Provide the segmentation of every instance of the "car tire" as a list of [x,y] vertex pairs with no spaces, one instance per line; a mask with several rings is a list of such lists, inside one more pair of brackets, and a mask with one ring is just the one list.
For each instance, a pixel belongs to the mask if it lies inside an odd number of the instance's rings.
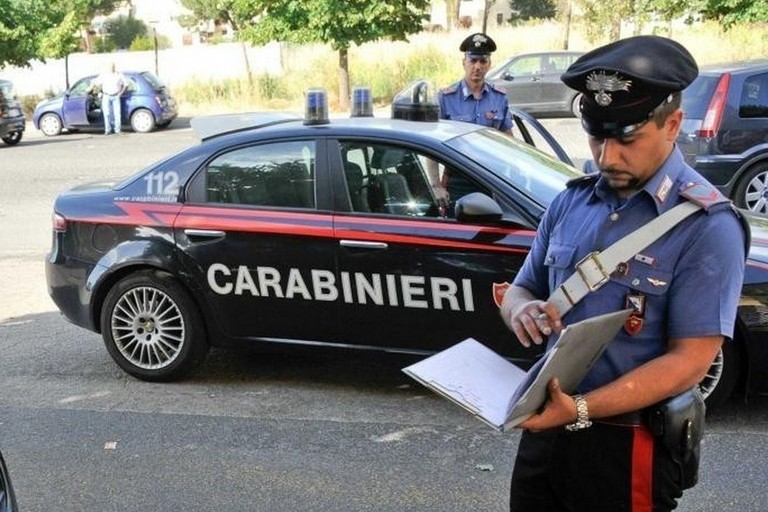
[[574,117],[579,118],[581,117],[581,107],[580,109],[582,94],[580,93],[574,96],[571,100],[571,112]]
[[39,129],[48,137],[61,135],[63,127],[61,119],[57,114],[51,113],[46,113],[39,119]]
[[109,353],[118,365],[129,374],[141,380],[156,382],[176,380],[187,375],[204,360],[209,348],[205,327],[199,309],[186,288],[169,274],[159,271],[146,270],[132,274],[116,283],[107,294],[101,314],[102,337]]
[[725,341],[723,344],[714,361],[703,380],[699,384],[699,388],[704,398],[708,408],[714,408],[723,404],[732,394],[740,377],[742,362],[741,350],[736,341]]
[[768,162],[760,162],[753,165],[745,171],[734,190],[733,196],[733,200],[736,206],[756,213],[763,214],[768,213]]
[[9,132],[6,136],[2,137],[2,141],[6,144],[12,146],[18,144],[22,139],[23,132],[20,131]]
[[156,125],[155,119],[153,113],[147,109],[138,109],[132,113],[130,120],[131,126],[134,132],[143,133],[147,133],[151,132],[155,129]]

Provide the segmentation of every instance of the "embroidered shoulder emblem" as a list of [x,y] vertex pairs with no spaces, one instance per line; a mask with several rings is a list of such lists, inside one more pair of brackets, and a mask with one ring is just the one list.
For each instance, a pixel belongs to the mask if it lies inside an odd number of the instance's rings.
[[455,93],[458,89],[456,85],[455,84],[441,89],[441,93],[446,94],[451,94]]
[[680,192],[680,195],[703,208],[705,210],[709,210],[712,206],[723,203],[728,203],[730,200],[724,196],[715,188],[709,184],[692,182],[683,186]]

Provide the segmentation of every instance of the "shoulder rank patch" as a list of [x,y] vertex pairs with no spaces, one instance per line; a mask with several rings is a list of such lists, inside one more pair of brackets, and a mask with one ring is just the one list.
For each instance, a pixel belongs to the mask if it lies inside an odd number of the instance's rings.
[[709,211],[711,207],[721,204],[727,204],[731,201],[724,196],[713,186],[705,183],[700,183],[690,182],[683,186],[680,191],[680,195],[703,208],[705,211]]
[[458,89],[457,85],[453,83],[453,85],[441,89],[441,93],[444,94],[451,94],[455,93]]
[[566,186],[570,188],[580,186],[588,186],[593,185],[599,179],[600,175],[599,173],[590,173],[582,176],[571,179],[566,182]]

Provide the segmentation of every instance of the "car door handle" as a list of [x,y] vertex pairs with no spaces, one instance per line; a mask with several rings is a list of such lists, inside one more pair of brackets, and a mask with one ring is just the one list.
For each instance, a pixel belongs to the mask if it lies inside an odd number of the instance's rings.
[[226,237],[226,232],[219,230],[211,230],[189,229],[184,230],[185,235],[192,239],[196,238],[209,239],[218,239]]
[[353,248],[370,249],[375,249],[382,250],[388,248],[388,244],[381,242],[371,242],[351,240],[341,240],[339,244],[343,247]]

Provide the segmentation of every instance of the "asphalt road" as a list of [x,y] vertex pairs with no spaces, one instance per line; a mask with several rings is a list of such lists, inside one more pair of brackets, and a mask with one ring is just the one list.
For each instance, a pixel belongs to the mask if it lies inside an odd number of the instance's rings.
[[[22,511],[298,511],[504,511],[512,462],[519,437],[517,432],[498,434],[454,406],[413,384],[399,370],[413,360],[401,356],[348,354],[335,352],[278,355],[253,351],[214,351],[200,372],[182,383],[150,384],[128,377],[112,363],[98,336],[66,323],[46,295],[42,263],[50,243],[50,217],[53,198],[59,190],[79,183],[127,175],[152,162],[197,141],[183,121],[164,132],[107,137],[97,134],[71,134],[48,140],[31,131],[18,147],[0,147],[0,445],[9,464]],[[700,484],[687,493],[678,509],[685,512],[768,511],[768,478],[764,467],[768,456],[768,398],[758,398],[745,405],[739,398],[709,415]],[[585,158],[582,138],[576,120],[545,121],[575,159]]]

